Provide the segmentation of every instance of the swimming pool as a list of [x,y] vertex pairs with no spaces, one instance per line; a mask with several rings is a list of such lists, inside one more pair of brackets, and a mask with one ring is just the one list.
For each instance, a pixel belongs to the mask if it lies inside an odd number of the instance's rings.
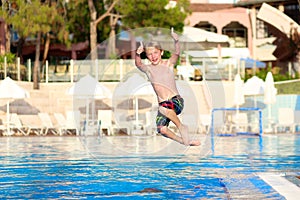
[[[215,146],[210,146],[206,143],[201,147],[184,147],[168,141],[161,136],[147,137],[132,137],[124,136],[99,138],[95,137],[0,137],[0,199],[35,199],[39,198],[54,199],[122,199],[126,198],[131,199],[287,199],[291,199],[299,193],[300,158],[300,135],[285,135],[266,135],[261,138],[257,137],[214,137]],[[285,192],[279,187],[294,191]]]

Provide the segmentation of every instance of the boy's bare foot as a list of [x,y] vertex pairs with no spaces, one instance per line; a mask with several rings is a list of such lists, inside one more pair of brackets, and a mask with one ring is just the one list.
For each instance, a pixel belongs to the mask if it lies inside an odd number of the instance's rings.
[[183,142],[184,145],[189,146],[190,144],[188,134],[188,127],[185,125],[181,125],[179,129]]
[[200,146],[201,144],[201,142],[197,140],[193,140],[189,142],[189,146]]

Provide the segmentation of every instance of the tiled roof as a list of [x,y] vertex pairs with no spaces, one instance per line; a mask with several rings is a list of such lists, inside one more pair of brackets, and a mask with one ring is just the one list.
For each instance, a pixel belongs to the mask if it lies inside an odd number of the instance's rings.
[[213,4],[197,3],[193,3],[195,4],[191,4],[190,7],[192,12],[211,12],[224,9],[232,8],[235,6],[232,4]]
[[236,6],[242,6],[246,7],[255,5],[259,6],[263,3],[273,4],[275,5],[281,3],[288,4],[293,3],[298,4],[298,1],[296,0],[242,0],[238,1],[235,5]]

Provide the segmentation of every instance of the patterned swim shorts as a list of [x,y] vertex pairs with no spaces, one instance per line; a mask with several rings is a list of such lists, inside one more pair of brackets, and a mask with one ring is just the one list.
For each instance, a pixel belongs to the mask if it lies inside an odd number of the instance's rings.
[[[178,115],[182,112],[184,105],[184,100],[180,95],[176,95],[169,100],[164,101],[159,103],[159,107],[160,106],[170,109],[174,110],[177,115]],[[170,121],[170,119],[168,118],[160,112],[158,110],[158,113],[156,119],[157,130],[160,134],[160,128],[164,126],[168,126]]]

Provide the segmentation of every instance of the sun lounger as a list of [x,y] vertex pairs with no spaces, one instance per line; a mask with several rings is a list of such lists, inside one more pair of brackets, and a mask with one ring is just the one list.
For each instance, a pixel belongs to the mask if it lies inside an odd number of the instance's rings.
[[81,120],[80,119],[80,112],[78,111],[67,111],[66,114],[66,123],[67,127],[69,127],[71,129],[75,130],[75,134],[78,135],[80,134],[81,127],[80,124]]
[[2,120],[1,119],[0,126],[0,133],[3,134],[4,134],[7,129],[8,128],[4,125]]
[[231,121],[229,127],[229,133],[238,132],[248,132],[249,125],[248,122],[248,118],[247,113],[243,113],[239,112],[240,113],[234,113],[232,116]]
[[42,135],[46,135],[50,133],[52,133],[54,135],[62,135],[62,132],[60,128],[53,125],[52,121],[48,113],[38,113],[38,115],[41,121],[43,126]]
[[18,126],[20,131],[21,127],[27,130],[24,135],[28,135],[33,134],[40,136],[43,135],[43,127],[38,115],[20,115],[14,114],[16,115],[12,115],[12,117],[11,121],[13,121],[13,123]]
[[211,122],[211,114],[201,114],[199,115],[200,121],[199,131],[202,133],[208,134],[209,130],[210,130]]
[[275,124],[274,129],[275,133],[282,132],[286,132],[287,130],[293,133],[295,132],[295,128],[296,124],[295,125],[294,110],[291,108],[279,108],[278,111],[278,122]]
[[65,116],[61,113],[54,113],[54,116],[56,120],[57,126],[61,127],[61,131],[60,135],[63,135],[67,130],[66,125],[66,121]]
[[229,113],[225,115],[225,122],[222,127],[218,131],[222,134],[226,135],[230,135],[240,133],[247,133],[249,128],[248,119],[247,113],[239,112],[235,112],[233,113]]
[[146,119],[146,123],[144,127],[145,131],[146,129],[146,134],[148,135],[152,135],[156,133],[157,132],[156,123],[156,119],[157,111],[148,111],[145,113]]
[[121,128],[122,127],[117,127],[117,125],[113,124],[112,115],[112,111],[110,110],[98,110],[98,119],[101,129],[101,133],[102,135],[102,130],[105,129],[107,130],[107,135],[113,135],[115,129],[119,129],[119,130],[123,128],[126,129],[127,134],[130,134],[129,129],[130,131],[130,128],[125,126]]
[[30,131],[28,127],[26,126],[24,126],[19,117],[16,113],[12,113],[11,112],[10,117],[9,125],[5,125],[8,126],[9,126],[9,130],[10,132],[14,132],[16,134],[21,133],[23,135],[28,136],[30,133]]
[[[0,120],[1,122],[0,126],[0,130],[3,136],[11,136],[15,134],[16,133],[15,129],[14,131],[10,129],[10,126],[8,126],[7,117],[7,115],[3,116]],[[9,116],[9,122],[11,119],[11,113]]]
[[67,117],[66,117],[61,113],[54,113],[54,116],[56,120],[58,128],[59,127],[60,127],[61,133],[61,135],[66,134],[71,134],[71,135],[75,132],[76,135],[79,135],[80,131],[80,126],[78,125],[79,121],[79,119],[78,119],[80,115],[79,111],[67,111]]
[[9,125],[10,131],[12,131],[16,133],[20,133],[25,136],[28,136],[30,133],[31,129],[26,125],[24,125],[19,117],[20,116],[15,113],[11,113],[10,119],[10,123]]
[[85,136],[95,135],[99,135],[100,133],[100,125],[97,123],[100,123],[96,120],[84,120],[83,125],[84,126],[80,129],[81,134],[83,134]]
[[10,133],[9,129],[8,131],[7,122],[7,116],[6,114],[4,115],[0,115],[0,133],[4,136],[9,136],[13,134],[13,132]]

